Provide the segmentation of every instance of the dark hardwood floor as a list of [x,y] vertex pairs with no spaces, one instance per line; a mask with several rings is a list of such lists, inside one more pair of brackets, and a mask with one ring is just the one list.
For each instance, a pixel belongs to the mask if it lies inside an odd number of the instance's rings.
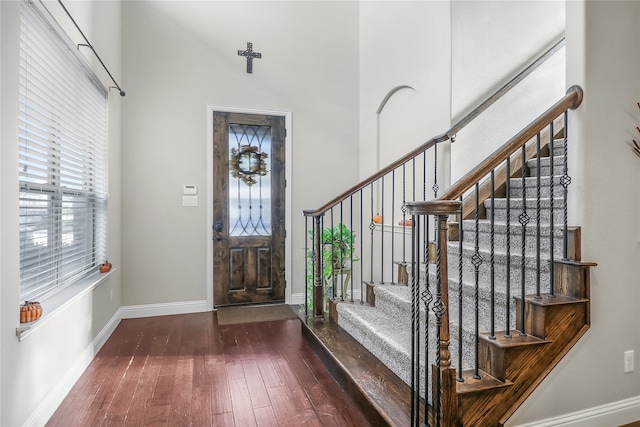
[[332,377],[301,335],[300,320],[218,326],[215,312],[123,320],[116,329],[49,421],[47,426],[243,426],[369,426],[367,421]]

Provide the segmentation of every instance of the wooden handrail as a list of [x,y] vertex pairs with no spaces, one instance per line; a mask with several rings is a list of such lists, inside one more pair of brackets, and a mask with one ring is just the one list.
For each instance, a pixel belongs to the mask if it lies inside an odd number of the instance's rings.
[[460,130],[466,126],[478,116],[492,105],[519,83],[532,72],[565,45],[565,38],[564,34],[555,44],[539,56],[539,57],[493,94],[455,124],[446,134],[448,138],[453,138]]
[[547,50],[512,79],[452,126],[446,133],[436,136],[420,145],[415,149],[395,161],[379,171],[339,195],[318,209],[303,211],[304,216],[309,217],[320,216],[330,209],[362,189],[371,184],[405,163],[411,160],[438,143],[447,141],[453,137],[462,129],[493,104],[544,62],[548,59],[565,44],[564,34],[552,47]]
[[583,93],[581,86],[576,85],[569,88],[566,95],[555,104],[502,146],[470,172],[450,187],[448,191],[440,197],[444,200],[453,200],[457,199],[504,161],[513,153],[520,148],[541,131],[558,116],[569,109],[575,109],[582,103]]
[[335,198],[318,209],[314,210],[307,210],[303,211],[303,214],[308,217],[318,216],[330,209],[365,187],[374,182],[393,170],[412,159],[433,146],[438,142],[446,141],[446,137],[443,134],[442,136],[429,140],[383,169],[357,184]]

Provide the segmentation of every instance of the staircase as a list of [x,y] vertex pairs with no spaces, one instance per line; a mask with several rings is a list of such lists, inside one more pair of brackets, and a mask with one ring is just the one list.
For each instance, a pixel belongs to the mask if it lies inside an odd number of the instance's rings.
[[[408,204],[415,223],[433,227],[421,249],[414,229],[411,240],[415,242],[413,262],[408,265],[410,279],[407,284],[365,281],[363,301],[350,301],[345,294],[329,303],[329,320],[321,319],[317,310],[303,322],[303,333],[315,347],[338,381],[348,390],[374,425],[417,425],[427,421],[432,425],[494,426],[503,424],[586,331],[589,326],[589,268],[595,265],[580,260],[580,230],[566,224],[566,138],[558,139],[549,144],[536,125],[516,136],[438,200]],[[558,114],[554,106],[549,111],[543,122],[551,124]],[[447,309],[435,315],[435,302],[442,303]],[[551,125],[549,135],[564,136]],[[312,297],[319,295],[315,286]]]

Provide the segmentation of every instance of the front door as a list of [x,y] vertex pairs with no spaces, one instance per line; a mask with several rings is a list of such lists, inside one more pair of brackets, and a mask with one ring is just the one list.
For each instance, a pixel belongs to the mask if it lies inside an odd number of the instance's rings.
[[285,117],[235,113],[213,112],[213,123],[213,189],[214,303],[215,307],[240,304],[284,302],[285,284]]

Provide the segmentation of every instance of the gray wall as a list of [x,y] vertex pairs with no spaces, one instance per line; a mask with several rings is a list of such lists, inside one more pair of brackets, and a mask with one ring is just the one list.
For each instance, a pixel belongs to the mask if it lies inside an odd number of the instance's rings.
[[[609,418],[605,425],[621,425],[640,418],[640,374],[638,353],[640,349],[640,285],[639,280],[640,194],[638,190],[640,159],[634,155],[629,146],[632,138],[639,139],[636,127],[640,122],[640,112],[636,104],[640,98],[640,34],[637,24],[640,18],[640,3],[621,1],[567,2],[567,83],[580,85],[585,89],[584,103],[571,117],[570,136],[572,140],[570,172],[572,178],[570,212],[572,223],[581,225],[583,230],[583,260],[598,262],[591,275],[591,328],[513,417],[509,425],[526,423],[541,419],[593,408],[630,399],[629,409],[619,411],[628,418]],[[623,373],[623,353],[627,350],[635,350],[635,372]],[[605,424],[595,416],[592,420],[569,426],[599,426]]]
[[[206,106],[210,105],[288,111],[292,113],[292,155],[286,163],[295,178],[289,183],[293,201],[286,211],[293,223],[288,235],[292,242],[292,293],[304,293],[304,226],[302,210],[317,207],[341,190],[358,182],[358,2],[324,2],[146,1],[123,3],[123,69],[128,93],[123,108],[123,234],[123,305],[155,304],[203,300],[207,298],[207,263],[206,172],[207,127]],[[195,183],[200,190],[199,207],[181,207],[182,186]],[[245,50],[247,42],[252,42],[254,51],[262,53],[262,59],[254,59],[252,75],[245,72],[245,59],[236,55],[238,49]]]
[[[57,388],[63,385],[70,386],[69,382],[91,355],[92,346],[99,340],[99,334],[119,312],[122,267],[120,257],[120,107],[122,99],[113,91],[109,100],[109,218],[108,257],[117,269],[107,280],[54,315],[50,312],[51,306],[44,305],[45,316],[50,315],[46,322],[20,343],[16,337],[16,329],[19,325],[19,260],[17,152],[18,46],[19,1],[1,1],[0,6],[1,18],[0,35],[2,60],[0,66],[0,114],[2,118],[0,153],[0,225],[3,234],[0,243],[0,340],[2,348],[0,363],[0,426],[19,426],[27,422],[45,422],[37,414],[43,415],[51,408],[56,398],[63,399]],[[120,2],[95,1],[91,2],[70,2],[67,7],[115,76],[121,76],[120,61]],[[48,0],[47,4],[75,43],[84,42],[71,23],[64,15],[56,2]],[[106,87],[112,83],[100,67],[96,65],[95,69]],[[87,57],[91,62],[96,63],[89,50]]]

